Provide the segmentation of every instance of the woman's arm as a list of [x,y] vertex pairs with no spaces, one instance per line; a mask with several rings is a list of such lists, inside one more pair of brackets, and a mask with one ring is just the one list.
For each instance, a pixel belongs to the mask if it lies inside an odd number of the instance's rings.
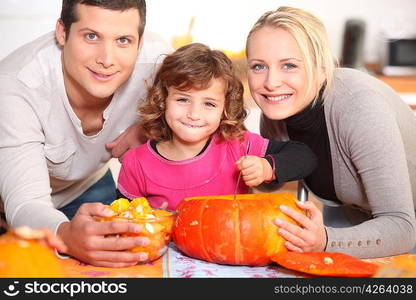
[[317,166],[317,159],[315,155],[306,144],[299,142],[293,141],[279,142],[281,141],[270,140],[266,152],[265,159],[269,162],[272,167],[274,166],[276,182],[279,183],[302,179],[308,176]]
[[[350,205],[352,211],[362,209],[370,213],[370,219],[348,228],[327,228],[328,238],[327,251],[342,251],[360,257],[379,257],[406,253],[414,247],[416,236],[416,230],[412,190],[404,145],[407,141],[403,139],[399,117],[398,108],[393,107],[403,105],[397,95],[366,89],[351,95],[348,100],[341,103],[332,118],[338,125],[332,124],[336,130],[335,138],[337,147],[341,149],[338,159],[345,171],[339,174],[340,178],[335,182],[337,193],[341,201]],[[356,180],[346,180],[352,177]],[[350,182],[347,187],[345,182]],[[410,139],[415,137],[406,137]]]

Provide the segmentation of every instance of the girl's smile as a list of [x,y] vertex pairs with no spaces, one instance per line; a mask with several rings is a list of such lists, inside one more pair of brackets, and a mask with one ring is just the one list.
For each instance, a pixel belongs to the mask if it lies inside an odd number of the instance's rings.
[[201,128],[205,125],[198,126],[200,125],[194,125],[182,122],[181,122],[185,127],[194,128]]

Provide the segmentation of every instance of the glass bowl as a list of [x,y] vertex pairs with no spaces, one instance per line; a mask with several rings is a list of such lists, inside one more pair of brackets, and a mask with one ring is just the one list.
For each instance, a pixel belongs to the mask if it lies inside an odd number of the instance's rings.
[[148,255],[148,259],[139,263],[147,263],[155,260],[164,255],[168,247],[168,245],[171,239],[173,226],[177,215],[178,214],[174,211],[158,209],[153,211],[154,217],[150,218],[146,217],[132,218],[116,216],[111,218],[106,218],[102,221],[132,222],[142,225],[142,231],[138,233],[125,233],[120,235],[125,237],[130,236],[149,237],[150,242],[147,246],[134,247],[128,251],[134,252],[142,252]]
[[141,263],[145,263],[153,261],[159,258],[164,255],[168,247],[168,245],[171,239],[173,226],[177,215],[177,213],[173,211],[159,210],[165,212],[167,215],[161,215],[154,218],[139,218],[131,219],[132,222],[137,223],[142,225],[142,231],[139,233],[126,233],[125,236],[135,236],[148,237],[150,241],[149,245],[133,248],[129,251],[136,252],[143,252],[148,254],[148,257],[146,261],[142,261]]

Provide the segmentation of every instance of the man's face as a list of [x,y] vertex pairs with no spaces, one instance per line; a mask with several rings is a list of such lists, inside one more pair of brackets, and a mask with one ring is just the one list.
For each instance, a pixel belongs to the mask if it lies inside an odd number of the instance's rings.
[[69,36],[65,36],[65,29],[62,23],[58,20],[56,31],[56,37],[59,44],[63,47],[62,60],[66,91],[70,101],[78,104],[99,105],[108,100],[120,86],[128,80],[134,68],[136,59],[139,52],[139,38],[138,29],[140,19],[138,9],[130,9],[123,11],[116,11],[88,5],[77,4],[76,11],[79,20],[71,25]]

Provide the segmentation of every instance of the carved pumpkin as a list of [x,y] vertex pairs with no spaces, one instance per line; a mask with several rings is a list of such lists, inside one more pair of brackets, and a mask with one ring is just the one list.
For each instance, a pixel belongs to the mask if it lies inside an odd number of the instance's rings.
[[193,197],[184,199],[177,208],[178,216],[174,226],[173,239],[180,250],[189,256],[211,262],[222,264],[259,266],[268,264],[272,262],[270,258],[273,254],[288,250],[284,246],[285,241],[278,233],[278,227],[272,222],[278,218],[294,223],[294,221],[282,213],[279,208],[282,204],[301,212],[295,203],[296,199],[293,195],[287,193],[269,194],[263,193],[261,194],[254,194],[236,195],[236,200],[233,195]]
[[275,254],[271,259],[286,268],[310,274],[321,276],[344,277],[370,277],[377,271],[378,266],[372,263],[366,262],[352,256],[343,253],[321,252],[307,252],[303,253],[295,252],[288,252],[282,253]]
[[61,265],[53,250],[43,243],[42,239],[44,238],[41,230],[32,230],[27,227],[16,228],[16,231],[10,231],[5,234],[0,236],[0,277],[12,277],[16,278],[27,277],[36,278],[47,277],[64,277],[64,273]]

